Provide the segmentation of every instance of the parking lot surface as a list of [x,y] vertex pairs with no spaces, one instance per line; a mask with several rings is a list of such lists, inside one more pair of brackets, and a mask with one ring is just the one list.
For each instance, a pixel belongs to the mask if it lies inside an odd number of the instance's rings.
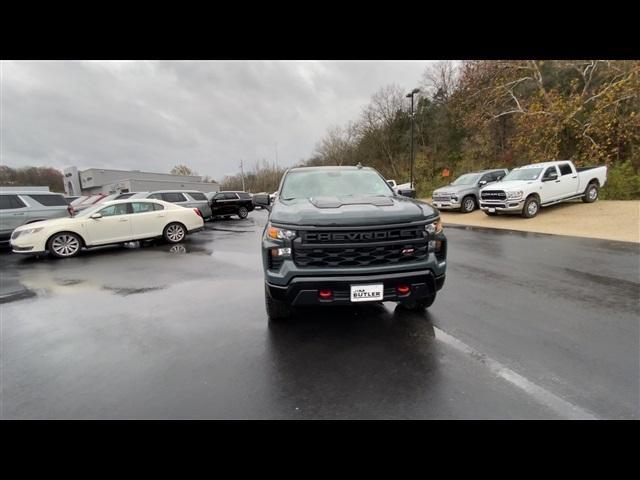
[[255,211],[246,219],[208,222],[205,230],[174,246],[156,242],[88,251],[72,259],[28,258],[2,251],[0,300],[2,352],[1,418],[279,419],[440,419],[639,418],[639,244],[486,229],[448,228],[449,262],[446,284],[427,314],[395,312],[395,304],[366,305],[353,308],[302,310],[289,322],[269,326],[265,315],[259,241],[267,213]]

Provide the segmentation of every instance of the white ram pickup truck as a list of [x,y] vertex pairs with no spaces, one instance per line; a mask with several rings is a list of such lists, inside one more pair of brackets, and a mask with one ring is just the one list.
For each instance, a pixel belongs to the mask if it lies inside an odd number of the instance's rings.
[[572,161],[553,161],[528,165],[514,169],[503,178],[500,182],[494,183],[480,190],[480,207],[488,216],[496,215],[500,212],[511,213],[519,213],[526,218],[535,217],[541,208],[561,202],[581,198],[584,203],[591,203],[597,201],[599,189],[606,184],[607,166],[576,168]]

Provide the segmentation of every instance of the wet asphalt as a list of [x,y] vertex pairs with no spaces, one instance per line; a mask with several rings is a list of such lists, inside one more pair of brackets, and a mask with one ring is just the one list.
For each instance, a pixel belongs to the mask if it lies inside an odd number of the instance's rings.
[[289,323],[269,325],[265,316],[259,238],[267,215],[257,210],[248,219],[208,222],[205,229],[176,247],[156,242],[91,250],[74,259],[29,258],[2,251],[0,297],[2,355],[0,412],[3,419],[562,419],[567,418],[626,419],[640,417],[640,363],[639,300],[640,246],[627,243],[471,228],[448,228],[449,262],[446,284],[427,314],[403,313],[390,303],[336,309],[302,310]]

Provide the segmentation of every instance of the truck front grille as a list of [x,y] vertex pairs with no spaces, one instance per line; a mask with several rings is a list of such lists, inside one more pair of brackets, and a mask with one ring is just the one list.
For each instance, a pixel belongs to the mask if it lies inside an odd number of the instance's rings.
[[395,227],[377,227],[354,229],[314,229],[299,232],[299,236],[293,243],[292,247],[293,260],[298,267],[364,267],[378,265],[401,264],[425,259],[428,255],[426,232],[423,225],[408,225]]
[[485,190],[481,192],[481,199],[484,200],[504,200],[506,199],[506,195],[504,191],[498,190]]
[[434,194],[432,198],[433,201],[438,201],[447,202],[451,200],[451,195],[449,194]]
[[351,246],[323,248],[293,248],[293,257],[296,264],[301,267],[343,267],[348,266],[361,267],[404,263],[426,259],[428,254],[426,242],[417,243],[410,243],[370,246]]

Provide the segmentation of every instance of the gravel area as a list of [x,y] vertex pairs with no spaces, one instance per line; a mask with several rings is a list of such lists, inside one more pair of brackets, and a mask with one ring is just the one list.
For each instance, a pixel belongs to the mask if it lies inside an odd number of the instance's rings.
[[[464,225],[542,233],[604,239],[640,243],[640,201],[616,201],[599,200],[591,204],[586,204],[580,201],[569,202],[555,205],[545,208],[534,218],[528,220],[517,215],[509,215],[503,214],[493,217],[488,216],[479,209],[469,214],[452,211],[453,212],[441,211],[442,218],[445,225]],[[430,202],[431,198],[424,201]]]

